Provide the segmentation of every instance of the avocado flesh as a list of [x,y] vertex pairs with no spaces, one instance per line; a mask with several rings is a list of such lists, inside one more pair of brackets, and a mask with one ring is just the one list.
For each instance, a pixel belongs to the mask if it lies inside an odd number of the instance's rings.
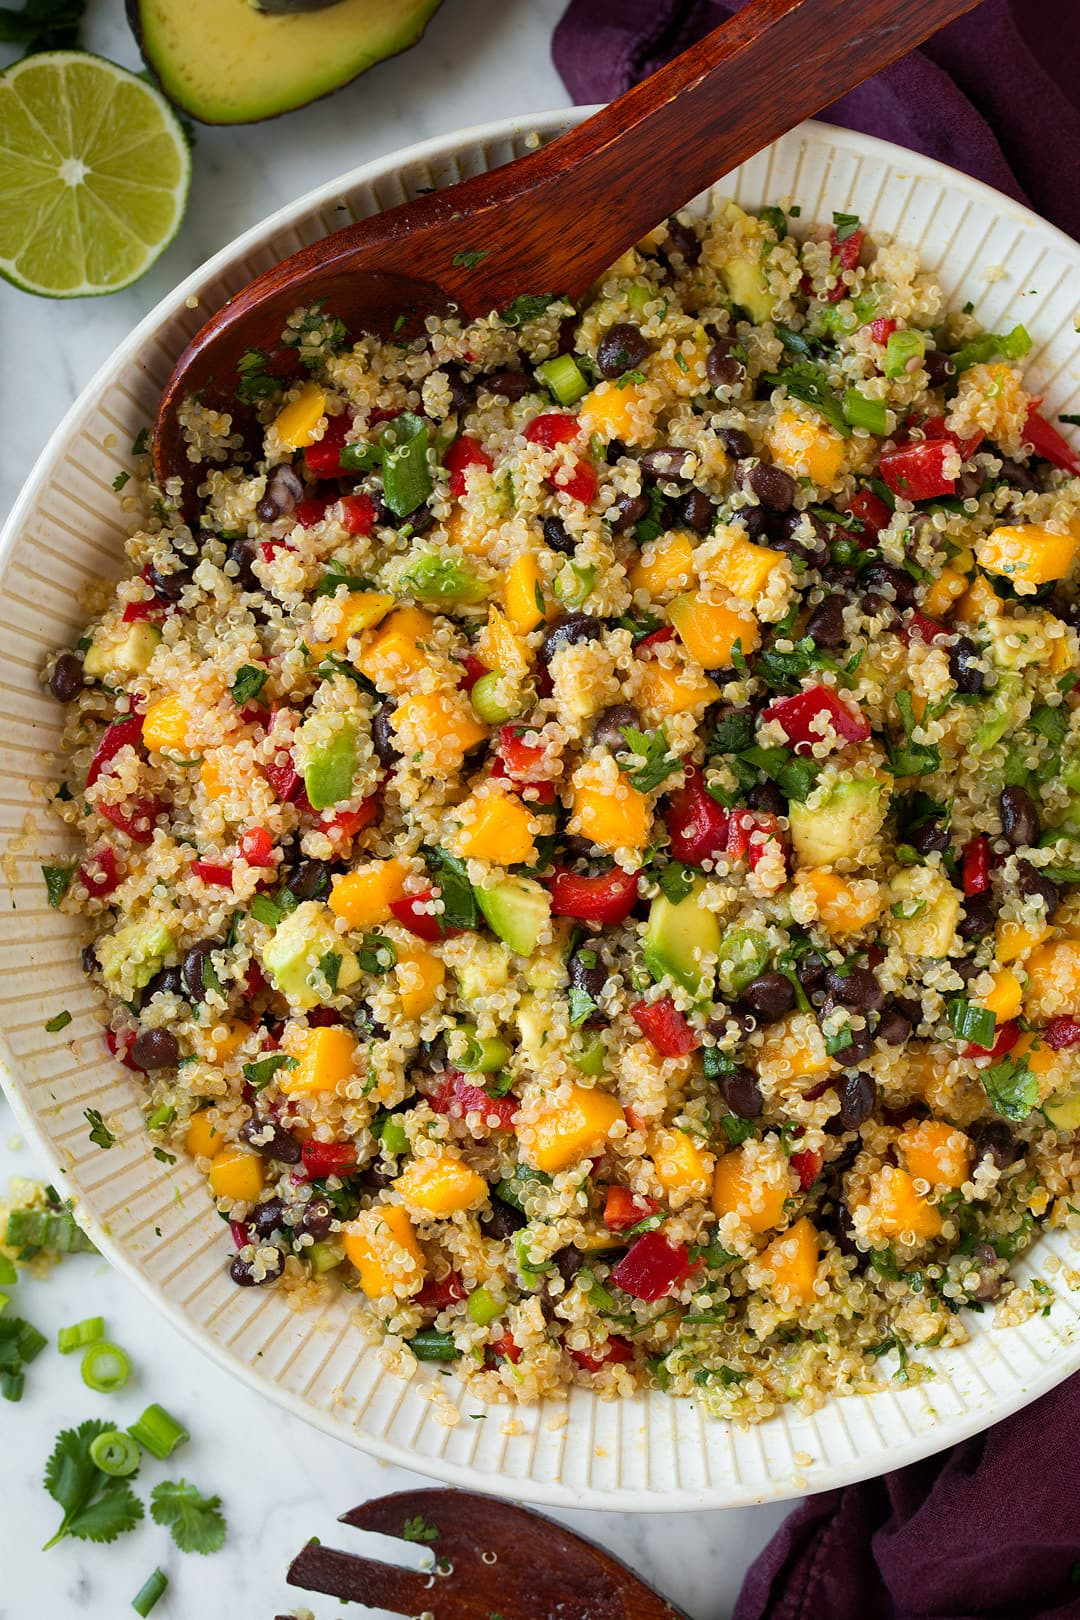
[[880,830],[888,811],[888,796],[877,781],[857,779],[849,782],[837,782],[817,807],[811,808],[808,804],[792,802],[789,807],[790,830],[799,866],[824,866],[843,859],[858,859]]
[[334,91],[371,66],[414,45],[441,0],[341,0],[328,8],[271,15],[243,0],[128,0],[128,16],[145,60],[169,99],[197,120],[215,125],[258,121],[284,113]]
[[700,902],[705,884],[698,879],[688,896],[675,903],[662,894],[652,901],[643,943],[644,964],[655,981],[670,980],[685,989],[697,1002],[704,1003],[711,999],[721,941],[720,928],[716,916]]

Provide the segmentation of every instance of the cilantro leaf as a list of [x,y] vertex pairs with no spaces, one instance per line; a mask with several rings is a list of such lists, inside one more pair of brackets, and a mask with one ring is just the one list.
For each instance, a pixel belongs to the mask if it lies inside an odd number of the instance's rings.
[[673,904],[677,904],[689,895],[694,883],[694,875],[691,869],[677,861],[671,861],[659,872],[657,881],[666,898]]
[[74,862],[70,865],[42,866],[41,868],[46,888],[48,905],[55,910],[64,898],[73,879],[76,868]]
[[733,753],[740,753],[752,746],[754,739],[754,717],[750,709],[733,711],[721,717],[715,726],[709,752],[714,755]]
[[89,1139],[93,1144],[102,1149],[109,1149],[115,1144],[116,1138],[105,1124],[100,1111],[88,1108],[84,1110],[84,1115],[90,1127],[89,1134]]
[[598,1004],[589,992],[581,985],[571,985],[568,996],[571,1028],[578,1028],[582,1026],[594,1011],[598,1009]]
[[647,792],[664,782],[680,764],[679,756],[670,752],[665,728],[662,724],[655,732],[645,732],[629,725],[619,728],[631,753],[643,762],[638,766],[618,761],[620,769],[627,773],[631,785],[641,792]]
[[[397,952],[395,944],[388,936],[376,931],[364,935],[357,955],[360,968],[367,973],[380,976],[387,974],[397,961]],[[320,963],[321,970],[324,963]]]
[[151,1516],[156,1523],[169,1529],[180,1551],[207,1554],[220,1550],[225,1540],[226,1528],[219,1496],[203,1497],[195,1486],[181,1479],[175,1482],[167,1481],[155,1487],[151,1493]]
[[109,1477],[96,1468],[90,1457],[90,1446],[99,1435],[110,1430],[113,1425],[104,1420],[88,1419],[75,1429],[61,1431],[46,1465],[44,1477],[45,1490],[63,1508],[63,1518],[57,1531],[46,1545],[46,1549],[67,1536],[99,1542],[112,1542],[119,1535],[133,1528],[143,1516],[142,1506],[125,1480]]
[[1018,1059],[1008,1055],[1002,1062],[982,1070],[980,1077],[992,1106],[999,1115],[1015,1121],[1025,1120],[1039,1101],[1039,1087],[1037,1077],[1031,1072],[1027,1056]]
[[269,670],[246,664],[238,670],[230,690],[235,704],[239,707],[258,696],[269,675]]
[[472,268],[479,264],[488,254],[489,250],[464,250],[454,254],[451,261],[454,266]]
[[241,356],[235,367],[239,378],[235,393],[236,399],[245,404],[253,404],[278,392],[281,385],[266,372],[266,354],[258,349],[247,349]]
[[836,239],[839,244],[845,242],[861,228],[861,222],[858,215],[843,213],[834,211],[832,215]]
[[284,1052],[271,1052],[265,1057],[244,1064],[242,1071],[245,1077],[256,1090],[260,1090],[267,1085],[277,1072],[282,1068],[293,1069],[297,1067],[297,1060]]
[[548,294],[529,295],[525,294],[517,297],[500,313],[500,320],[507,326],[514,328],[534,319],[544,312],[554,300],[554,295]]
[[429,1543],[438,1539],[440,1532],[434,1525],[427,1522],[422,1516],[418,1515],[404,1521],[401,1534],[403,1541],[418,1543]]
[[442,922],[444,926],[472,930],[478,928],[479,914],[474,892],[468,879],[466,864],[463,859],[438,846],[427,846],[423,852],[424,860],[437,880],[443,905]]
[[739,757],[744,762],[755,767],[778,785],[785,798],[804,804],[813,788],[822,767],[815,760],[802,758],[782,745],[768,748],[753,747],[744,749]]
[[763,374],[761,381],[771,388],[783,387],[790,396],[815,408],[837,432],[846,437],[851,436],[851,429],[845,417],[841,401],[829,388],[825,374],[819,367],[806,360],[800,360],[776,373]]

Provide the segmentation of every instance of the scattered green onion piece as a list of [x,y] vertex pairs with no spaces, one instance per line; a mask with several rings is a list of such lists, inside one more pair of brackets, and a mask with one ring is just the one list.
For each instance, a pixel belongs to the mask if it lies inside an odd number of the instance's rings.
[[122,1388],[126,1383],[130,1374],[130,1359],[120,1347],[107,1340],[100,1340],[89,1347],[84,1354],[80,1369],[83,1382],[96,1393],[112,1393]]
[[387,506],[399,518],[414,512],[431,494],[433,485],[427,459],[428,445],[428,430],[426,424],[413,413],[405,412],[386,425],[380,436],[383,455],[383,493]]
[[657,297],[655,290],[637,283],[633,283],[625,288],[625,296],[629,307],[637,313],[643,313],[647,304]]
[[423,1361],[451,1361],[459,1358],[460,1353],[450,1333],[431,1330],[422,1330],[416,1334],[407,1342],[415,1357]]
[[909,330],[894,331],[888,338],[882,365],[884,375],[892,379],[900,379],[907,375],[912,361],[922,362],[926,352],[925,336],[920,332]]
[[77,1349],[83,1348],[104,1339],[105,1331],[104,1317],[97,1316],[60,1329],[57,1336],[57,1348],[61,1354],[68,1354]]
[[466,1073],[495,1073],[509,1061],[512,1051],[507,1042],[498,1037],[479,1039],[474,1026],[463,1026],[460,1031],[467,1039],[466,1049],[456,1060],[457,1066]]
[[158,1567],[145,1582],[132,1601],[132,1608],[137,1614],[145,1619],[165,1592],[168,1585],[168,1578]]
[[166,1460],[177,1447],[190,1439],[189,1431],[157,1403],[149,1406],[135,1423],[129,1426],[127,1431],[143,1449],[159,1460]]
[[24,1322],[17,1343],[17,1347],[20,1360],[25,1364],[29,1364],[36,1359],[48,1342],[46,1336],[30,1324]]
[[118,1430],[107,1430],[96,1436],[90,1446],[90,1459],[100,1471],[111,1477],[126,1477],[132,1475],[140,1465],[141,1453],[138,1444],[130,1435]]
[[520,700],[511,706],[499,700],[498,689],[505,680],[504,672],[496,670],[483,675],[474,683],[470,695],[470,700],[476,714],[485,724],[503,724],[520,711]]
[[16,1283],[18,1278],[14,1264],[7,1256],[0,1254],[0,1285],[12,1285]]
[[82,1252],[96,1252],[94,1245],[77,1225],[70,1211],[65,1209],[57,1211],[18,1209],[9,1214],[4,1241],[9,1247],[42,1249],[65,1253]]
[[846,390],[843,400],[843,416],[848,425],[854,428],[861,428],[879,436],[884,436],[887,430],[887,415],[884,401],[867,397],[858,390],[853,388]]
[[997,356],[1009,360],[1019,359],[1026,355],[1031,347],[1031,339],[1023,325],[1018,325],[1006,334],[983,333],[964,344],[950,357],[957,372],[963,372],[978,363],[987,363]]
[[22,1371],[8,1371],[0,1373],[0,1397],[11,1402],[19,1402],[22,1397],[24,1386],[24,1376]]
[[535,375],[551,393],[558,403],[568,407],[574,404],[588,392],[588,384],[573,356],[565,354],[550,359],[537,366]]
[[573,609],[582,606],[592,593],[595,580],[595,569],[590,566],[580,566],[569,561],[560,570],[553,582],[554,593],[563,606]]
[[325,1241],[315,1243],[301,1251],[302,1254],[316,1275],[320,1275],[341,1265],[345,1257],[344,1249],[341,1245]]
[[468,1296],[467,1307],[467,1314],[477,1326],[487,1326],[499,1316],[504,1307],[486,1287],[479,1286]]
[[575,1065],[584,1075],[599,1076],[606,1072],[607,1051],[602,1036],[594,1036],[574,1056]]
[[399,1119],[392,1115],[384,1119],[378,1129],[378,1134],[384,1148],[389,1154],[398,1156],[409,1151],[409,1139],[405,1128]]
[[164,1105],[154,1110],[147,1120],[147,1128],[151,1131],[157,1131],[164,1130],[176,1120],[176,1109],[170,1105]]

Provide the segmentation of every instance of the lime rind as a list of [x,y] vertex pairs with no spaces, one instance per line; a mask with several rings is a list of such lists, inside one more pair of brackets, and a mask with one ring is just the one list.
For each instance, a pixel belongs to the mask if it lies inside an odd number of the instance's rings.
[[80,51],[54,51],[25,57],[0,74],[0,277],[28,293],[53,298],[100,296],[126,288],[146,273],[177,234],[186,208],[191,168],[190,147],[179,119],[159,90],[140,77],[103,58]]

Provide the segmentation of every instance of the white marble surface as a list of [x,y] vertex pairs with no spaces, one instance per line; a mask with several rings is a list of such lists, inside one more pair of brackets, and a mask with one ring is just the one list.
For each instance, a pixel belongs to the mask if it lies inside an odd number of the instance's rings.
[[[94,1397],[80,1382],[78,1358],[60,1358],[51,1346],[30,1369],[23,1403],[0,1408],[0,1620],[120,1620],[147,1574],[159,1563],[172,1578],[169,1594],[155,1610],[155,1620],[271,1620],[297,1601],[282,1579],[289,1558],[311,1536],[350,1538],[334,1528],[335,1515],[363,1499],[420,1482],[418,1478],[372,1461],[264,1403],[209,1362],[158,1318],[128,1282],[91,1257],[68,1261],[46,1282],[21,1283],[18,1308],[54,1340],[58,1326],[103,1313],[111,1334],[130,1351],[137,1373],[122,1395]],[[420,46],[322,103],[271,123],[230,131],[199,129],[190,212],[181,234],[151,274],[131,290],[108,298],[74,303],[35,301],[0,283],[0,512],[4,512],[65,408],[114,346],[171,286],[231,237],[302,192],[360,162],[430,135],[507,114],[544,110],[567,100],[550,60],[550,35],[564,0],[447,0]],[[58,1514],[39,1481],[57,1431],[98,1413],[129,1422],[155,1398],[189,1421],[194,1438],[171,1466],[145,1468],[145,1486],[182,1474],[223,1497],[230,1530],[225,1550],[211,1559],[179,1555],[164,1530],[146,1524],[110,1548],[67,1542],[46,1553],[38,1551],[54,1529]],[[744,1570],[784,1515],[782,1506],[669,1518],[568,1513],[559,1516],[623,1556],[695,1620],[723,1620],[729,1613]],[[134,67],[137,52],[122,20],[122,0],[91,0],[88,45]],[[0,1187],[11,1174],[41,1174],[28,1150],[14,1150],[11,1114],[0,1101]],[[313,1598],[317,1620],[338,1620],[341,1605]]]

